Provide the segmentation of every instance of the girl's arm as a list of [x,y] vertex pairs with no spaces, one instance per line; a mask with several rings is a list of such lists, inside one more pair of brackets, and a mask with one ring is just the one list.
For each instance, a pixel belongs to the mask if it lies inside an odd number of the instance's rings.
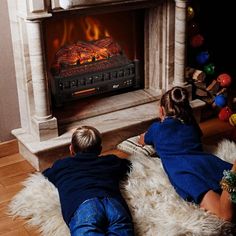
[[159,122],[154,122],[148,129],[148,130],[140,135],[138,143],[141,145],[151,145],[155,144],[153,142],[155,138],[155,136],[157,133],[157,129],[158,129],[157,127]]
[[142,133],[139,138],[138,143],[143,146],[145,145],[144,139],[145,133]]

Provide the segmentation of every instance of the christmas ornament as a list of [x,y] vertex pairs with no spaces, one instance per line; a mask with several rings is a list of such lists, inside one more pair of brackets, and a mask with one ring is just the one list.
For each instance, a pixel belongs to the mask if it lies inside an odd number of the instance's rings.
[[223,107],[220,111],[218,115],[218,116],[221,121],[228,121],[230,117],[233,113],[231,109],[228,107]]
[[220,107],[224,107],[226,105],[227,101],[227,99],[225,95],[221,94],[219,95],[217,95],[214,100],[214,101],[216,105],[216,106]]
[[233,126],[236,126],[236,114],[232,114],[229,119],[229,123]]
[[209,57],[209,53],[206,51],[202,52],[201,52],[197,55],[196,60],[200,65],[201,63],[201,65],[206,63],[208,61]]
[[224,190],[230,193],[231,201],[234,203],[236,203],[236,172],[229,170],[224,170],[223,175],[223,177],[221,181],[220,180],[220,185],[223,191]]
[[202,46],[202,45],[204,41],[204,39],[202,35],[201,34],[197,34],[197,35],[192,36],[190,40],[190,45],[194,48],[196,48]]
[[195,14],[194,9],[190,6],[188,6],[187,9],[187,20],[191,20],[194,16]]
[[231,84],[232,80],[230,76],[231,75],[229,75],[225,73],[221,74],[217,77],[217,81],[220,83],[220,86],[225,87],[229,87]]
[[209,75],[210,75],[214,74],[215,70],[215,65],[212,63],[209,64],[204,66],[204,72]]

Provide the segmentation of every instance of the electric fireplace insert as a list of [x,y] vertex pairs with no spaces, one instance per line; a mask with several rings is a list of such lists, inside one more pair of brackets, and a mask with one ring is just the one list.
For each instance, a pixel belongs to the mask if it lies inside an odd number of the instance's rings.
[[58,107],[64,104],[72,101],[97,95],[108,96],[139,89],[144,86],[143,66],[144,68],[144,9],[136,10],[107,13],[95,15],[79,15],[59,16],[52,19],[45,20],[44,27],[46,38],[47,65],[53,104]]
[[124,89],[133,88],[140,88],[139,64],[138,60],[131,61],[127,57],[118,44],[112,38],[108,37],[107,38],[101,39],[95,41],[83,42],[82,41],[63,47],[56,53],[55,60],[51,68],[51,72],[53,77],[52,90],[53,97],[57,106],[59,106],[65,102],[94,95],[111,92]]

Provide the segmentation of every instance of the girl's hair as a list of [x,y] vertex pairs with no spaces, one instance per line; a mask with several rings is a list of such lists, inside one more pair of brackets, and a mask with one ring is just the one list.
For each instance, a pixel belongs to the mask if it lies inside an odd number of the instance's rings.
[[100,132],[95,128],[90,126],[82,126],[78,128],[77,128],[75,132],[73,133],[71,141],[72,146],[75,153],[81,152],[84,153],[100,153],[101,149],[101,143],[102,141]]
[[165,114],[165,115],[170,117],[174,117],[181,120],[183,122],[187,124],[191,124],[196,123],[196,121],[193,115],[193,112],[189,102],[189,96],[188,92],[185,88],[179,87],[174,87],[168,91],[164,94],[163,95],[160,101],[160,105],[164,108]]

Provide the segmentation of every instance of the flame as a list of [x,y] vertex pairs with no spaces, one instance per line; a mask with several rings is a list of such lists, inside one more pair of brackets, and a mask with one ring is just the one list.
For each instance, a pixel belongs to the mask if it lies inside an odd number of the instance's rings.
[[101,25],[99,21],[94,18],[87,16],[89,17],[85,17],[81,22],[81,25],[88,41],[97,40],[104,37],[109,37],[110,35],[107,29],[106,29]]
[[72,35],[74,30],[75,30],[75,26],[73,21],[69,22],[65,20],[63,22],[63,36],[61,40],[60,46],[62,46],[66,44],[67,43],[72,43],[72,39],[73,39]]
[[55,53],[61,48],[66,45],[72,44],[78,41],[92,41],[107,37],[111,37],[108,31],[101,23],[97,18],[89,16],[81,16],[77,18],[65,18],[59,21],[56,20],[51,22],[46,29],[48,32],[49,37],[48,40],[49,45],[47,50],[51,52],[48,53],[48,60],[50,64],[53,60]]
[[61,41],[57,38],[53,40],[53,48],[57,49],[58,48],[61,46],[60,42]]

